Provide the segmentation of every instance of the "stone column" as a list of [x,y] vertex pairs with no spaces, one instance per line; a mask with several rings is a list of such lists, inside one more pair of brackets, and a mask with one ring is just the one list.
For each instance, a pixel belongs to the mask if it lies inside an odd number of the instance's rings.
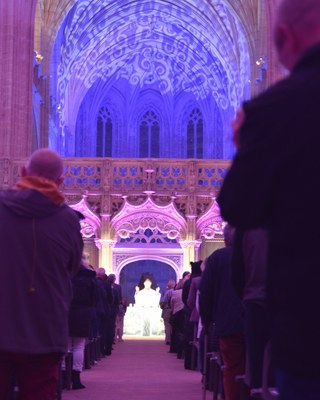
[[112,249],[116,243],[116,239],[112,237],[111,226],[110,222],[111,215],[104,212],[101,216],[101,240],[99,240],[100,247],[99,258],[99,266],[105,268],[106,268],[107,273],[111,273],[113,271],[112,262],[112,253],[113,255]]
[[102,267],[106,269],[106,273],[108,274],[113,273],[112,257],[113,253],[112,250],[116,243],[116,241],[112,240],[105,239],[100,239],[96,241],[96,244],[99,249],[99,267]]
[[190,270],[190,262],[193,261],[197,261],[198,259],[198,251],[201,244],[201,241],[195,240],[188,240],[180,242],[180,244],[184,253],[184,264],[183,269],[184,271],[189,270]]
[[0,157],[28,157],[32,149],[32,82],[34,47],[34,33],[36,0],[9,0],[0,2],[0,94]]

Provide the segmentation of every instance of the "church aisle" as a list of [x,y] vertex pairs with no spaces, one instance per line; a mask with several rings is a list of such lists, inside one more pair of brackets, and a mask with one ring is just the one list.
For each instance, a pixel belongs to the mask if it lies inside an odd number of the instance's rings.
[[87,388],[78,390],[63,391],[62,400],[123,400],[127,399],[134,400],[162,400],[166,398],[173,398],[177,400],[201,400],[201,374],[197,371],[190,371],[184,369],[182,360],[178,360],[175,354],[168,353],[168,346],[164,345],[163,340],[136,340],[128,339],[124,342],[116,344],[112,355],[103,359],[92,369],[83,371],[81,375],[82,382]]

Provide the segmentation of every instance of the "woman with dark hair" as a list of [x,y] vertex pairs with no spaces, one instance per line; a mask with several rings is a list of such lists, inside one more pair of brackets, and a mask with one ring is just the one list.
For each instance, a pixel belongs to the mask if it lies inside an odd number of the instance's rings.
[[142,273],[139,283],[136,287],[135,298],[135,306],[142,307],[158,307],[160,300],[160,288],[156,286],[153,274],[147,273]]
[[144,283],[147,279],[150,280],[151,284],[151,289],[155,290],[157,287],[155,279],[153,274],[149,272],[143,272],[141,275],[139,282],[137,286],[139,287],[139,290],[143,290],[144,288]]

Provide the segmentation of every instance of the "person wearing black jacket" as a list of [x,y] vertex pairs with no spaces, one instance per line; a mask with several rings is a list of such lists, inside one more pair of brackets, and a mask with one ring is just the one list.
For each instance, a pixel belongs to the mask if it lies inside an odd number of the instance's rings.
[[80,389],[85,387],[80,380],[80,374],[83,370],[84,358],[84,353],[86,338],[89,337],[90,332],[98,299],[98,290],[96,280],[96,273],[88,264],[83,256],[81,263],[80,269],[72,280],[73,296],[69,313],[69,351],[71,350],[73,354],[72,388],[73,389]]
[[110,316],[109,321],[110,329],[108,325],[107,344],[106,355],[111,355],[112,351],[112,346],[115,342],[116,317],[118,313],[119,307],[122,297],[122,289],[120,285],[116,284],[116,276],[113,274],[109,274],[107,280],[108,283],[111,290],[113,300],[110,306]]
[[98,319],[98,330],[101,337],[101,351],[102,355],[110,355],[112,348],[112,341],[110,344],[110,337],[112,333],[111,313],[111,309],[113,302],[113,295],[111,285],[106,274],[105,269],[100,267],[96,269],[97,276],[97,280],[99,295],[99,299],[97,307]]
[[245,370],[245,344],[243,330],[243,309],[240,298],[236,294],[232,284],[231,272],[232,268],[232,244],[234,229],[228,224],[224,230],[224,236],[226,247],[215,251],[207,260],[205,270],[203,271],[200,286],[200,295],[199,300],[200,310],[200,314],[204,329],[208,332],[212,324],[214,324],[214,335],[218,338],[220,351],[224,366],[223,381],[226,400],[237,400],[241,398],[241,388],[239,383],[235,381],[236,376],[244,374]]
[[191,315],[192,310],[188,307],[188,300],[190,289],[193,279],[201,277],[201,268],[202,260],[198,260],[200,261],[190,262],[191,270],[190,278],[185,281],[183,286],[182,293],[182,300],[184,304],[184,358],[184,365],[185,369],[190,369],[194,368],[192,360],[193,358],[192,354],[194,345],[193,341],[195,340],[194,333],[195,329],[194,327],[195,325],[193,321],[190,321]]
[[[275,23],[275,43],[280,63],[289,70],[290,74],[253,100],[245,103],[238,119],[239,128],[234,138],[238,148],[231,167],[226,176],[217,200],[223,218],[237,228],[252,230],[266,225],[269,235],[267,278],[267,309],[270,316],[272,360],[276,367],[277,383],[281,399],[320,399],[320,314],[316,311],[320,300],[320,261],[319,244],[320,164],[319,149],[320,145],[319,124],[320,84],[320,0],[281,0]],[[301,226],[306,234],[297,236]]]
[[269,330],[268,315],[266,305],[266,285],[267,263],[268,233],[266,229],[259,228],[246,230],[237,229],[234,237],[232,269],[232,281],[235,289],[244,306],[244,330],[246,342],[247,358],[248,366],[246,369],[249,374],[249,385],[251,389],[251,395],[258,395],[262,393],[263,371],[263,365],[266,346],[270,338]]

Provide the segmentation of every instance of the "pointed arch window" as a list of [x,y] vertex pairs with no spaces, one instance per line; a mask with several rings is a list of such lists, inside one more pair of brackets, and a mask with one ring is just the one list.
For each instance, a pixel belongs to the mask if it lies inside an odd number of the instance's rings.
[[194,108],[190,114],[188,123],[187,124],[187,158],[194,158],[203,159],[203,117],[201,112],[198,108]]
[[150,157],[155,158],[159,158],[160,134],[160,126],[158,117],[153,110],[148,110],[143,116],[140,123],[139,130],[140,139],[139,154],[140,158]]
[[96,157],[112,157],[112,145],[113,127],[112,120],[110,112],[106,106],[102,106],[98,113],[97,118],[96,124],[97,128],[96,143]]

